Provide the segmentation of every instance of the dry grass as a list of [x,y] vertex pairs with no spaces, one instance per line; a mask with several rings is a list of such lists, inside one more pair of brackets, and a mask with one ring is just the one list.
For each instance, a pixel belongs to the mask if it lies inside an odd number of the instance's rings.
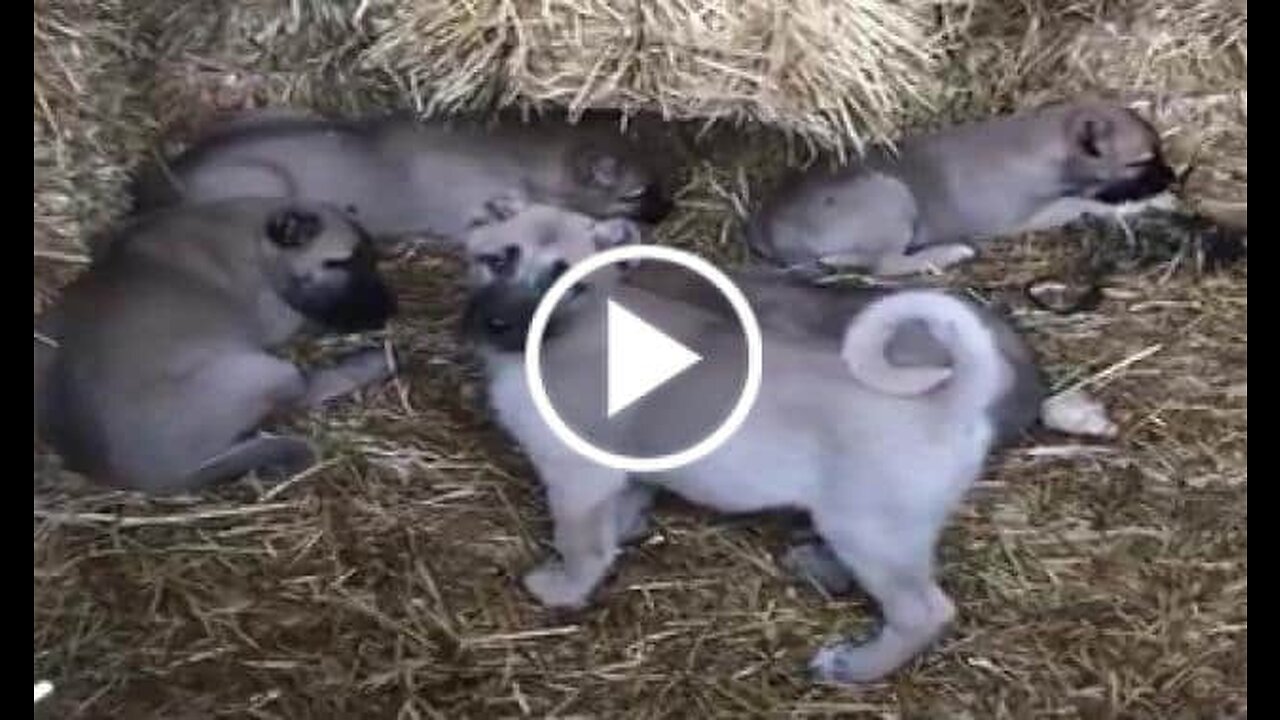
[[891,136],[906,110],[918,107],[928,92],[937,46],[924,18],[929,2],[885,2],[881,0],[658,0],[637,3],[630,0],[484,0],[459,4],[448,0],[405,0],[382,22],[388,27],[368,56],[371,61],[406,79],[424,105],[451,109],[480,102],[507,104],[556,104],[574,111],[602,107],[653,111],[673,119],[746,119],[762,121],[830,146],[841,147]]
[[[626,553],[593,609],[572,615],[539,610],[518,587],[518,576],[544,554],[549,529],[527,464],[477,407],[475,377],[454,337],[458,269],[449,258],[422,257],[394,269],[406,310],[390,333],[405,364],[400,382],[301,426],[328,449],[327,465],[270,494],[242,486],[205,498],[153,500],[102,490],[57,472],[55,458],[36,452],[34,537],[35,675],[57,685],[38,713],[53,717],[811,717],[1243,717],[1247,702],[1247,266],[1212,279],[1155,270],[1113,278],[1109,297],[1097,313],[1063,318],[1031,311],[1019,293],[1024,280],[1070,266],[1074,245],[1039,236],[994,244],[985,260],[948,281],[966,283],[1008,304],[1060,384],[1090,378],[1122,427],[1122,438],[1097,449],[1043,436],[1000,458],[947,534],[942,551],[943,581],[961,606],[961,622],[936,651],[887,683],[854,691],[807,684],[802,664],[817,643],[871,623],[871,609],[856,598],[828,601],[784,578],[772,559],[786,538],[780,522],[712,517],[674,502],[662,506],[653,538]],[[421,90],[354,61],[369,56],[388,8],[357,3],[248,3],[43,0],[36,5],[35,228],[37,302],[73,271],[85,236],[122,212],[125,173],[163,133],[185,134],[207,114],[226,107],[292,101],[340,111],[408,101]],[[915,120],[926,125],[1086,88],[1121,92],[1145,103],[1167,134],[1177,161],[1198,163],[1192,196],[1239,212],[1247,197],[1246,15],[1242,2],[983,1],[945,12],[951,45],[940,115]],[[732,235],[736,214],[776,178],[790,148],[772,132],[713,138],[706,157],[690,159],[679,212],[661,238],[728,261],[742,258]]]

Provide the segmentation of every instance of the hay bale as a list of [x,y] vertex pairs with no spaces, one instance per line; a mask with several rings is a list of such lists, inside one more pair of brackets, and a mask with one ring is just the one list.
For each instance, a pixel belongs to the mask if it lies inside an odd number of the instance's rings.
[[367,59],[403,77],[426,109],[448,109],[495,102],[500,105],[553,103],[577,111],[599,107],[654,111],[675,119],[733,118],[761,121],[838,149],[891,136],[904,112],[926,98],[934,46],[922,11],[929,3],[868,0],[666,0],[638,3],[628,0],[595,0],[579,3],[551,0],[482,0],[460,4],[449,0],[404,0],[394,4]]
[[975,0],[946,7],[939,31],[947,42],[940,106],[947,109],[933,123],[1017,109],[1083,93],[1101,94],[1128,102],[1152,119],[1161,130],[1175,163],[1197,165],[1189,186],[1189,198],[1209,211],[1234,216],[1244,211],[1247,198],[1247,2],[1243,0],[1132,0],[1120,3],[1103,0]]
[[143,151],[149,119],[137,110],[139,104],[137,84],[131,82],[137,50],[130,42],[131,33],[120,2],[65,1],[41,0],[35,3],[34,56],[34,224],[36,263],[35,297],[37,310],[62,278],[78,270],[84,259],[84,237],[122,211],[125,204],[122,192],[129,157]]

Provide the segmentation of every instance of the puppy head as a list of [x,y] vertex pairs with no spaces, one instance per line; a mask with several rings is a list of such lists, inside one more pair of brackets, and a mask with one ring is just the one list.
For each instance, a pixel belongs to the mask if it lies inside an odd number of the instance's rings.
[[1164,192],[1176,181],[1176,175],[1163,157],[1159,135],[1153,127],[1132,110],[1123,107],[1098,103],[1090,103],[1071,107],[1066,114],[1065,130],[1068,144],[1068,157],[1065,170],[1067,185],[1073,194],[1113,204],[1143,200]]
[[290,203],[268,212],[261,229],[260,254],[266,275],[274,290],[284,302],[310,320],[337,332],[353,332],[381,328],[396,311],[395,298],[378,271],[374,246],[367,232],[346,215],[326,206]]
[[656,224],[669,215],[674,205],[658,177],[658,173],[620,139],[615,142],[595,142],[575,143],[568,148],[560,181],[561,188],[551,193],[558,203],[595,218],[622,217],[649,224]]
[[[529,324],[539,302],[556,280],[573,265],[601,250],[638,242],[642,239],[640,228],[629,220],[618,218],[599,220],[567,209],[504,197],[488,203],[486,217],[473,226],[467,239],[469,280],[471,295],[463,321],[465,333],[507,351],[522,351]],[[587,293],[611,287],[621,277],[615,265],[592,274],[590,281],[578,284],[557,310],[548,329],[549,334],[572,313],[578,299]]]

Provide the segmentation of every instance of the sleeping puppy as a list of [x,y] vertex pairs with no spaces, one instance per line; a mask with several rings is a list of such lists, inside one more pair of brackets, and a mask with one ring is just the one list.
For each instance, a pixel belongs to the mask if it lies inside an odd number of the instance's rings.
[[513,192],[540,202],[564,206],[595,217],[626,217],[649,223],[660,221],[673,207],[648,157],[605,116],[593,116],[575,124],[550,120],[527,124],[511,119],[494,124],[468,119],[422,121],[405,116],[333,121],[299,111],[251,111],[215,130],[181,155],[140,175],[134,193],[138,209],[239,197],[282,197],[325,202],[350,211],[379,241],[417,235],[456,242],[488,199]]
[[396,302],[378,272],[368,234],[338,209],[300,201],[245,199],[183,207],[146,216],[121,231],[87,271],[69,285],[48,313],[36,321],[36,433],[56,448],[70,469],[110,484],[157,493],[191,491],[253,472],[276,475],[295,472],[313,463],[315,453],[305,440],[259,433],[265,422],[292,411],[310,408],[390,376],[390,368],[381,349],[357,353],[328,368],[306,373],[271,352],[310,326],[344,333],[382,327],[395,311]]
[[[1016,370],[1000,350],[998,338],[970,305],[937,291],[906,291],[876,299],[847,321],[837,343],[817,342],[765,329],[763,379],[759,397],[741,428],[713,453],[675,470],[653,474],[630,474],[602,466],[575,453],[553,434],[536,411],[526,380],[520,344],[537,302],[566,268],[600,249],[639,238],[623,221],[599,222],[555,208],[532,206],[474,230],[468,245],[474,255],[473,291],[464,326],[485,362],[491,411],[530,456],[547,491],[558,557],[526,575],[525,586],[544,605],[583,607],[616,558],[619,540],[635,525],[636,488],[655,485],[726,513],[797,509],[808,513],[819,536],[882,608],[885,624],[878,636],[866,643],[838,642],[819,651],[810,665],[819,679],[844,682],[879,680],[918,654],[943,632],[955,614],[953,603],[935,581],[934,549],[948,517],[981,472],[999,431],[990,410],[1015,382]],[[606,298],[643,309],[642,316],[663,318],[662,328],[674,337],[695,336],[712,345],[737,337],[737,326],[712,312],[618,283],[617,271],[606,269],[575,287],[570,300],[555,311],[542,350],[548,386],[560,386],[564,398],[591,397],[600,391],[583,369],[604,365],[607,351],[603,328]],[[714,353],[685,372],[683,385],[662,404],[642,406],[611,430],[635,447],[650,447],[709,404],[733,371]],[[948,353],[947,365],[903,367],[889,362],[885,351],[905,325],[919,324]]]
[[814,169],[797,177],[747,221],[746,240],[755,253],[777,264],[810,267],[823,265],[862,268],[885,277],[945,268],[975,255],[968,242],[1064,224],[1085,214],[1112,214],[1134,203],[1172,203],[1167,191],[1176,177],[1165,161],[1155,129],[1130,109],[1100,102],[1071,102],[904,139],[897,151],[875,147],[865,158],[839,170]]

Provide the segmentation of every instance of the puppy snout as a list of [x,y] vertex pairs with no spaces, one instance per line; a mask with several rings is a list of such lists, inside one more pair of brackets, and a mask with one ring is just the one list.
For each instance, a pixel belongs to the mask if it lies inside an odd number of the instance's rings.
[[569,264],[564,260],[557,260],[551,266],[548,274],[549,283],[553,283],[561,277],[569,268]]
[[652,183],[646,186],[634,214],[635,219],[651,224],[657,224],[666,218],[674,209],[674,203],[660,185],[656,183]]
[[1142,200],[1166,192],[1177,180],[1176,172],[1162,159],[1157,157],[1141,165],[1134,174],[1124,179],[1118,180],[1102,187],[1096,194],[1096,199],[1109,203],[1121,203]]
[[514,352],[522,350],[527,331],[537,304],[537,298],[507,284],[493,284],[474,293],[470,299],[463,317],[463,328],[468,335],[489,345],[505,351]]

